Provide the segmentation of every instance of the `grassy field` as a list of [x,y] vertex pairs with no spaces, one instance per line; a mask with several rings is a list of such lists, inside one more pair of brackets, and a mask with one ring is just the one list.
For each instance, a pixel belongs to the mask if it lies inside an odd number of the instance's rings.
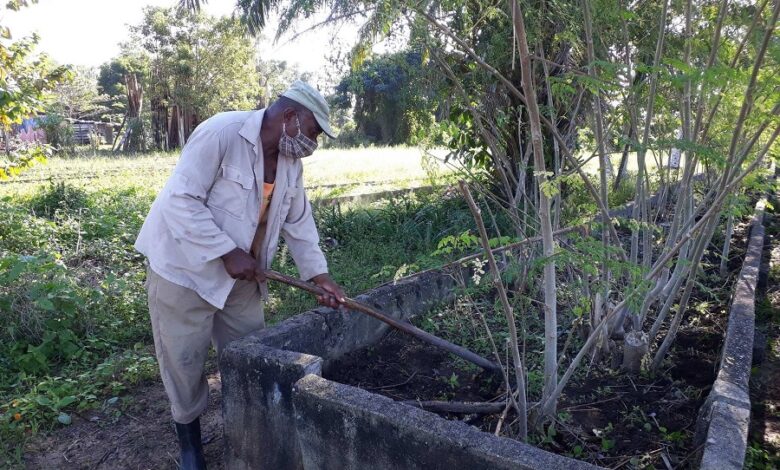
[[[352,149],[322,149],[304,161],[305,183],[312,197],[328,197],[422,186],[430,183],[430,178],[448,173],[452,170],[436,159],[424,158],[425,152],[416,147],[372,147]],[[102,151],[93,155],[88,151],[83,151],[79,157],[52,158],[44,165],[37,165],[13,180],[0,181],[0,195],[16,195],[29,193],[50,180],[57,181],[64,180],[76,186],[92,188],[118,188],[132,186],[139,186],[156,191],[162,187],[178,161],[179,152],[161,152],[133,155],[117,155]],[[431,153],[440,158],[446,153],[442,150],[435,150]]]

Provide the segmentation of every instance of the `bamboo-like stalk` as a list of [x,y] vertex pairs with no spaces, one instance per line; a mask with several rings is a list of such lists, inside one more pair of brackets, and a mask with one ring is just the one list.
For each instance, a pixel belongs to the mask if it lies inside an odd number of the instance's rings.
[[[632,217],[636,220],[642,220],[643,250],[643,264],[648,267],[652,256],[652,252],[648,253],[650,250],[652,233],[649,228],[649,222],[647,198],[646,173],[646,150],[649,145],[651,125],[654,116],[657,85],[657,70],[660,63],[665,42],[667,15],[669,0],[664,0],[662,10],[659,21],[657,42],[653,60],[653,70],[650,75],[650,87],[641,144],[638,149],[637,156],[638,167],[636,184],[635,201]],[[631,244],[631,260],[636,263],[638,257],[639,237],[639,229],[635,227],[632,231]]]
[[680,255],[686,262],[685,264],[679,262],[677,266],[681,268],[680,272],[674,272],[669,282],[669,292],[666,296],[666,299],[662,307],[658,313],[654,322],[649,331],[649,337],[651,341],[655,338],[658,333],[676,298],[676,295],[671,295],[672,292],[677,293],[679,290],[687,274],[689,268],[689,264],[687,264],[687,259]]
[[[433,26],[450,38],[470,57],[481,67],[494,76],[506,87],[507,91],[517,98],[528,107],[530,100],[507,78],[483,59],[462,39],[448,27],[442,24],[422,8],[416,6],[415,11]],[[584,184],[587,191],[593,198],[601,214],[609,213],[607,202],[602,200],[599,193],[568,147],[565,139],[558,131],[556,126],[544,116],[537,113],[539,120],[551,134],[554,139],[559,143],[559,149],[566,162],[574,168]],[[613,224],[609,224],[607,228],[611,233],[611,238],[620,258],[625,261],[627,257],[621,244],[617,242],[619,238]]]
[[521,238],[525,231],[525,223],[520,223],[521,218],[518,212],[518,199],[525,196],[524,180],[525,180],[524,172],[520,172],[516,181],[510,181],[510,172],[505,169],[512,165],[504,157],[504,153],[500,150],[497,136],[492,133],[482,124],[484,118],[475,107],[470,104],[468,97],[462,85],[446,62],[435,53],[433,54],[436,59],[461,96],[465,105],[471,114],[476,127],[491,151],[490,155],[499,174],[507,202],[506,206],[512,219],[515,223],[516,235]]
[[[611,165],[608,160],[609,156],[606,151],[602,109],[601,93],[598,89],[594,95],[595,125],[596,140],[598,151],[600,186],[600,195],[602,200],[608,201],[608,169]],[[601,229],[601,233],[603,250],[602,255],[601,284],[601,302],[594,302],[594,309],[593,324],[597,324],[603,316],[609,299],[610,285],[609,256],[610,230]],[[593,39],[591,9],[589,0],[582,0],[584,16],[585,36],[588,61],[588,75],[595,81],[599,80],[595,67],[596,60]],[[602,223],[605,228],[611,223],[609,216],[602,213]],[[604,335],[604,340],[600,348],[605,351],[608,347],[607,335]]]
[[655,303],[663,289],[666,279],[668,276],[668,270],[665,270],[663,274],[656,280],[656,284],[652,290],[647,294],[640,309],[639,314],[632,317],[633,329],[637,331],[642,330],[642,326],[644,323],[645,318],[650,307]]
[[480,235],[480,239],[492,274],[494,284],[498,292],[503,311],[507,322],[510,335],[510,348],[514,365],[514,370],[518,396],[517,401],[519,418],[520,436],[523,440],[527,440],[527,414],[525,380],[525,373],[519,350],[519,345],[514,313],[509,303],[508,297],[502,281],[499,270],[489,244],[489,239],[479,210],[465,182],[461,180],[459,187],[472,213]]
[[726,225],[725,237],[722,250],[721,256],[721,260],[719,268],[719,273],[721,277],[726,277],[728,273],[728,260],[730,249],[730,244],[733,233],[734,225],[734,218],[733,214],[729,214]]
[[[780,0],[776,0],[772,16],[767,25],[766,31],[754,63],[750,79],[745,94],[729,147],[726,169],[719,182],[719,195],[717,201],[710,210],[714,209],[721,210],[726,194],[726,188],[735,186],[746,173],[743,171],[735,178],[754,143],[757,139],[751,138],[742,151],[737,150],[739,140],[742,136],[742,131],[753,103],[754,95],[757,85],[758,74],[761,67],[780,12]],[[652,369],[657,370],[660,366],[674,339],[684,314],[694,286],[696,270],[692,269],[688,275],[688,280],[677,311],[664,340],[658,349],[653,360]],[[707,229],[696,241],[692,262],[692,266],[698,266],[705,248],[709,244],[716,228],[718,219],[716,218]],[[770,143],[774,141],[780,131],[778,126],[770,139]],[[750,167],[755,167],[757,160]]]
[[[557,119],[555,112],[552,89],[550,83],[550,78],[547,61],[543,61],[542,65],[546,90],[547,102],[547,106],[550,114],[549,118],[551,122],[556,123]],[[560,228],[561,206],[562,197],[559,185],[556,182],[556,189],[553,199],[552,225],[554,229]],[[555,177],[561,176],[562,171],[559,144],[556,140],[553,140],[553,173]],[[539,43],[540,56],[544,57],[544,49],[543,44]]]
[[539,205],[538,210],[542,235],[543,255],[546,259],[543,270],[544,274],[545,334],[544,365],[544,382],[543,397],[549,396],[557,386],[557,301],[554,253],[555,246],[550,215],[550,202],[547,192],[548,179],[545,165],[540,114],[536,100],[536,92],[531,73],[531,62],[522,6],[518,0],[510,0],[510,8],[514,5],[516,13],[513,24],[518,46],[522,88],[527,99],[526,105],[529,121],[534,162],[534,166],[539,194]]
[[[702,120],[704,113],[703,107],[705,102],[702,97],[703,91],[703,86],[699,92],[697,119],[695,126],[695,135],[699,136],[699,131],[703,123],[703,127],[701,130],[701,141],[707,136],[712,122],[722,101],[724,94],[718,90],[714,93],[716,100],[706,120]],[[753,38],[753,32],[759,23],[762,14],[769,0],[764,0],[756,9],[751,23],[747,31],[744,35],[729,65],[730,68],[734,68],[740,56],[748,41]],[[716,38],[719,37],[723,19],[727,10],[727,6],[728,0],[723,0],[721,5],[716,32]],[[714,62],[720,41],[713,41],[711,54],[708,63],[707,68],[711,67]]]
[[[688,270],[688,279],[676,312],[670,324],[669,329],[661,345],[656,352],[650,370],[657,371],[662,363],[663,359],[671,346],[678,330],[690,299],[695,283],[698,271],[695,269]],[[705,250],[718,224],[718,218],[716,218],[708,226],[705,233],[696,240],[693,257],[691,261],[692,266],[698,266],[701,260]]]

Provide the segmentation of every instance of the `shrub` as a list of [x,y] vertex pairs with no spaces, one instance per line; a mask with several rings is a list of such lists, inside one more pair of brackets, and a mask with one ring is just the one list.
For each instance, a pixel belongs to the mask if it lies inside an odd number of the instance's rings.
[[72,126],[63,115],[55,113],[51,113],[42,117],[39,121],[39,125],[46,133],[47,141],[54,149],[56,153],[72,154],[75,149],[74,132]]

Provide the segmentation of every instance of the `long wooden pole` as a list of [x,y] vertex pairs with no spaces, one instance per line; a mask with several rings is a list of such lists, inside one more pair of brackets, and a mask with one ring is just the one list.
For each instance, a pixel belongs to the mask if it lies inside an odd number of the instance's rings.
[[[467,349],[433,335],[408,323],[401,322],[371,307],[346,297],[343,304],[350,309],[366,314],[391,326],[420,340],[436,346],[479,366],[485,370],[497,371],[501,369],[499,365],[476,354]],[[329,295],[323,289],[315,285],[272,270],[264,270],[266,278],[292,286],[318,296]]]

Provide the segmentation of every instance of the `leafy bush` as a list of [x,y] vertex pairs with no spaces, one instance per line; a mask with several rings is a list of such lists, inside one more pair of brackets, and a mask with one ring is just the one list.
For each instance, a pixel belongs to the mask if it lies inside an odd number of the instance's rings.
[[76,211],[87,208],[87,193],[82,189],[61,181],[55,183],[52,181],[46,189],[34,197],[31,206],[36,215],[52,218],[58,210],[68,213],[78,212]]
[[33,143],[12,141],[9,145],[10,152],[0,155],[0,179],[5,179],[16,176],[37,163],[45,163],[48,157],[51,156],[52,151],[50,146]]
[[7,197],[0,201],[0,368],[0,443],[0,466],[4,466],[3,454],[11,455],[25,433],[68,423],[70,410],[96,406],[104,396],[116,394],[132,383],[156,376],[156,366],[152,353],[145,298],[143,285],[144,269],[141,256],[134,252],[132,244],[151,202],[151,194],[142,189],[90,191],[65,183],[50,183],[29,197]]
[[72,125],[66,119],[63,115],[56,113],[49,113],[41,118],[38,122],[39,126],[45,131],[48,144],[52,146],[56,153],[72,154],[75,149],[74,133]]

